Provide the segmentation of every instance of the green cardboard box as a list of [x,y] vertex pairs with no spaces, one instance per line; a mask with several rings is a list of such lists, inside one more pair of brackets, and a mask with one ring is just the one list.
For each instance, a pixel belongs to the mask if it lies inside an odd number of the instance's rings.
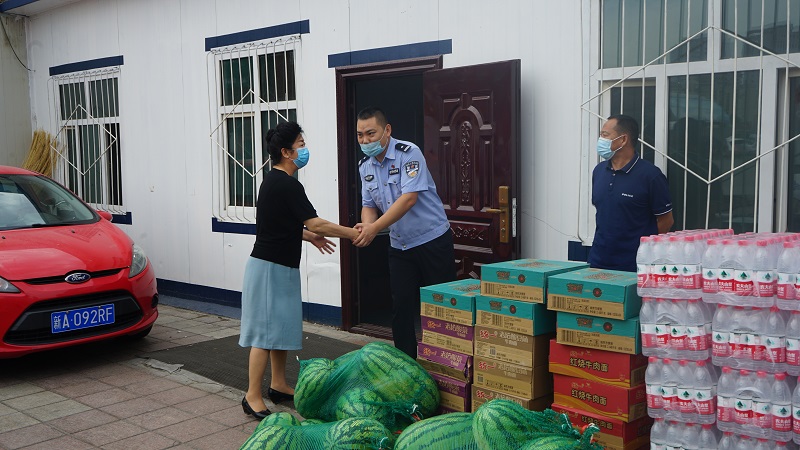
[[548,310],[544,304],[525,302],[514,300],[482,296],[476,296],[476,325],[508,330],[518,333],[532,335],[537,335],[555,332],[556,313]]
[[533,259],[522,259],[484,265],[481,269],[481,295],[537,303],[545,303],[546,297],[547,278],[553,275],[582,268],[588,267],[587,263],[560,261],[553,261]]
[[464,279],[420,288],[421,310],[421,315],[459,324],[471,326],[475,325],[475,297],[480,294],[480,281],[475,279]]
[[587,268],[551,276],[548,280],[548,309],[559,311],[623,320],[638,316],[641,306],[641,298],[637,292],[637,273],[629,272]]
[[558,344],[563,344],[629,354],[641,354],[640,326],[638,316],[625,320],[619,320],[586,315],[557,312],[557,329],[556,336]]

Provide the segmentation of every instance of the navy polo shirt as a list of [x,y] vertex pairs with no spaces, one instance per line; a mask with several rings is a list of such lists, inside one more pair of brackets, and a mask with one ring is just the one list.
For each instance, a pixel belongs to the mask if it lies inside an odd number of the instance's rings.
[[596,230],[588,261],[591,267],[636,272],[636,255],[641,237],[658,234],[656,216],[670,212],[672,208],[667,180],[661,170],[648,161],[642,159],[637,155],[625,166],[617,171],[613,169],[610,161],[601,162],[594,168],[592,176],[592,203],[596,209]]

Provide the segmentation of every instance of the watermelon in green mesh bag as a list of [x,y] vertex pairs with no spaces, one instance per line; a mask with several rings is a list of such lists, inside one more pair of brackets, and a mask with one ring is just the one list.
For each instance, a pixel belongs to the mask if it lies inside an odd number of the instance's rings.
[[375,341],[332,361],[321,358],[302,361],[294,399],[298,413],[304,417],[332,421],[350,417],[369,417],[378,421],[391,430],[401,430],[415,421],[435,414],[439,404],[439,392],[435,381],[415,360],[391,345]]
[[322,449],[333,450],[388,450],[392,443],[392,435],[384,426],[375,420],[368,418],[351,418],[335,422],[325,423],[314,421],[305,425],[288,413],[283,412],[272,414],[263,420],[250,437],[239,450],[318,450]]

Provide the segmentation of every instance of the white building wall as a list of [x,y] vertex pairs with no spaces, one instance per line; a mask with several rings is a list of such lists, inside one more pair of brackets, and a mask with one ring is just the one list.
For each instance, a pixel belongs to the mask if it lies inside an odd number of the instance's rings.
[[[119,225],[146,250],[160,279],[240,291],[244,265],[253,245],[254,236],[211,232],[211,148],[205,38],[304,20],[310,21],[310,33],[302,35],[301,60],[298,65],[299,118],[312,154],[311,162],[299,175],[320,217],[338,222],[337,140],[335,70],[327,67],[330,54],[431,41],[452,39],[453,52],[444,56],[445,68],[512,59],[521,59],[522,196],[518,209],[524,257],[567,259],[567,240],[577,240],[582,79],[580,2],[551,2],[460,0],[377,2],[365,0],[137,0],[84,0],[29,19],[29,45],[34,125],[54,130],[48,88],[48,67],[118,55],[125,57],[120,76],[120,110],[124,200],[133,218],[133,225]],[[339,254],[325,255],[306,245],[302,264],[305,301],[341,307]]]
[[0,104],[0,165],[21,166],[25,160],[32,141],[31,114],[28,86],[28,70],[24,65],[28,65],[25,35],[25,22],[20,18],[5,15],[0,17],[6,33],[0,33]]

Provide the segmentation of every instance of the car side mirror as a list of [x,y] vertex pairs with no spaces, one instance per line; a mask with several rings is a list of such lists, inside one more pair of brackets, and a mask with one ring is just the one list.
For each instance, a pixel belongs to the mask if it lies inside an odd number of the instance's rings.
[[111,213],[104,211],[96,211],[98,215],[99,215],[104,219],[109,221],[110,222],[112,221],[113,217]]

